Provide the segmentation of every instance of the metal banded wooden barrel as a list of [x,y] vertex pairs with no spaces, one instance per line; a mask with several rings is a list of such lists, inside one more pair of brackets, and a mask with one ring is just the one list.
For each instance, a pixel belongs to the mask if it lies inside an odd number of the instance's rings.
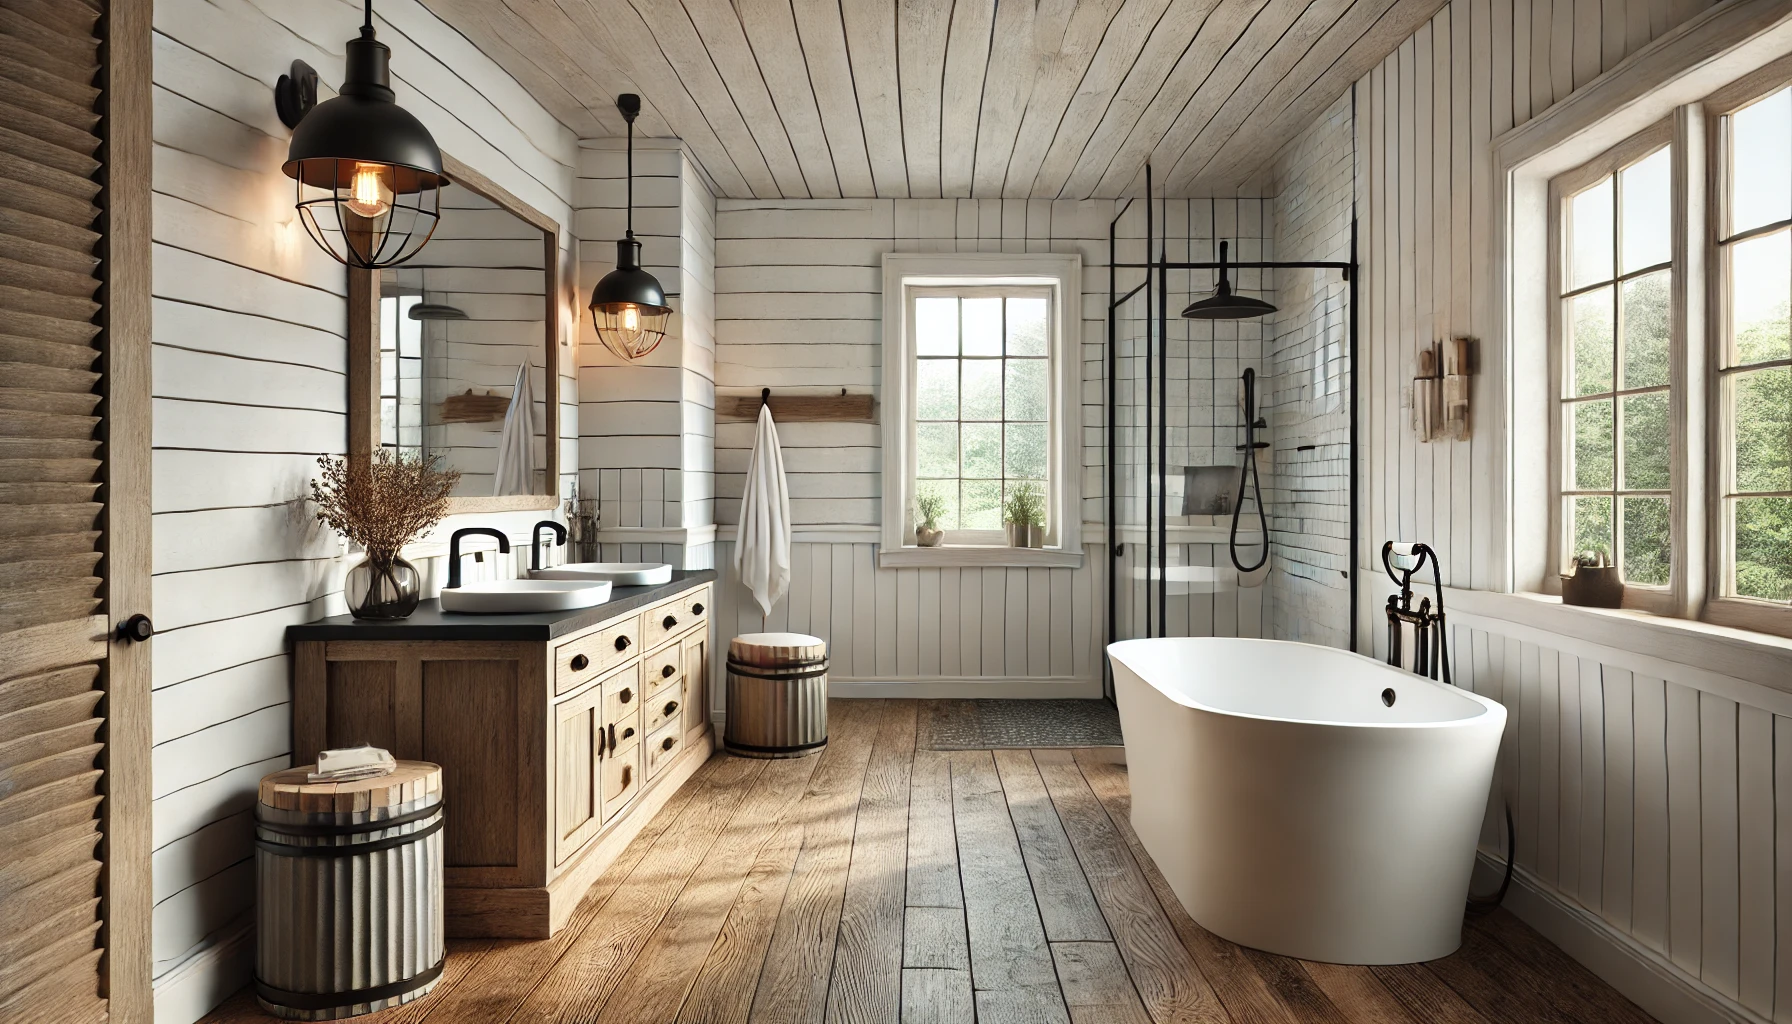
[[442,768],[429,762],[399,761],[397,771],[383,777],[336,783],[307,783],[308,765],[269,775],[261,781],[256,816],[258,895],[257,998],[266,1011],[289,1020],[324,1021],[359,1015],[409,1002],[430,992],[442,972],[445,950],[444,917]]
[[737,636],[730,644],[727,660],[726,714],[723,746],[730,752],[742,756],[768,758],[802,756],[819,752],[827,743],[827,674],[829,666],[826,643],[817,637],[792,633],[762,633]]

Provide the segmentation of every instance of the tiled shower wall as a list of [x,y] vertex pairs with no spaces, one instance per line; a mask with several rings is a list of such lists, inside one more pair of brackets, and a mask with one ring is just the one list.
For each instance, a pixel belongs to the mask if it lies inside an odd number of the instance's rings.
[[[1274,470],[1264,477],[1271,518],[1273,571],[1267,585],[1273,638],[1341,646],[1349,643],[1349,374],[1349,284],[1336,270],[1286,269],[1275,271],[1275,301],[1281,306],[1268,328],[1266,381]],[[1347,261],[1350,257],[1354,153],[1351,97],[1348,93],[1279,154],[1274,170],[1277,197],[1272,211],[1277,258],[1287,261]]]

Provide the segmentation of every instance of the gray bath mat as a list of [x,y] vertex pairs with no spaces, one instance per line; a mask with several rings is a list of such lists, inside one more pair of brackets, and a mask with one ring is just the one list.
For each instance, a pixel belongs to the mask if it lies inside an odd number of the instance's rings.
[[921,749],[939,750],[1119,746],[1123,743],[1117,711],[1113,705],[1102,699],[968,699],[926,701],[919,726],[918,745]]

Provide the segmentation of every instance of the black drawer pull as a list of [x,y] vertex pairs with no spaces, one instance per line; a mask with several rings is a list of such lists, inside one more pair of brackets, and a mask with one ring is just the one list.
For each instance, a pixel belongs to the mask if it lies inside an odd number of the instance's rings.
[[623,688],[619,694],[619,702],[626,704],[632,701],[632,688]]
[[623,730],[622,737],[625,740],[635,735],[636,731],[633,727],[627,727]]
[[662,713],[662,717],[670,717],[677,711],[678,705],[678,701],[671,701],[666,704]]
[[616,749],[616,743],[615,726],[612,722],[608,727],[608,732],[609,736],[608,745],[609,749],[613,754]]
[[692,614],[696,616],[700,616],[704,614],[705,609],[703,603],[697,603],[692,606]]
[[577,654],[570,660],[570,668],[574,671],[582,671],[589,666],[589,658],[583,654]]
[[676,626],[678,621],[674,615],[667,615],[662,622],[663,629],[670,630]]
[[624,650],[630,646],[632,641],[625,635],[621,635],[616,638],[615,645],[616,650],[620,651]]
[[671,678],[677,671],[675,665],[668,664],[662,667],[662,678]]
[[632,765],[625,765],[622,770],[622,778],[621,789],[626,790],[632,783]]
[[662,751],[670,751],[676,744],[676,740],[671,737],[667,737],[662,743]]

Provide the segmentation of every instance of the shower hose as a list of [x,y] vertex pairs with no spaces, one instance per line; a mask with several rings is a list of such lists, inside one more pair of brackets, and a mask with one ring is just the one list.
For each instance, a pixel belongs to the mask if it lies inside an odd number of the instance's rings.
[[[1269,526],[1265,507],[1262,498],[1255,453],[1258,448],[1267,446],[1267,442],[1256,442],[1255,431],[1259,422],[1256,409],[1255,392],[1255,370],[1247,367],[1243,372],[1245,434],[1238,499],[1233,506],[1229,543],[1229,554],[1234,567],[1242,573],[1255,571],[1263,567],[1269,556]],[[1260,524],[1262,552],[1254,564],[1246,565],[1240,556],[1238,538],[1246,487],[1251,488]]]

